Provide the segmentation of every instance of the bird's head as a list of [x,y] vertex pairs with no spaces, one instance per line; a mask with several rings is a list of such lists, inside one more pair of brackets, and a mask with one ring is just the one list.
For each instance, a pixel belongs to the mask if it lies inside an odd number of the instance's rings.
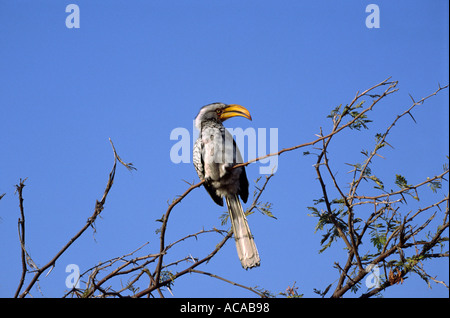
[[201,122],[209,120],[215,120],[219,122],[222,122],[232,117],[239,116],[244,117],[250,120],[252,120],[251,116],[248,110],[244,107],[240,105],[234,104],[213,103],[202,107],[199,112],[195,119],[195,124],[198,129],[201,129]]

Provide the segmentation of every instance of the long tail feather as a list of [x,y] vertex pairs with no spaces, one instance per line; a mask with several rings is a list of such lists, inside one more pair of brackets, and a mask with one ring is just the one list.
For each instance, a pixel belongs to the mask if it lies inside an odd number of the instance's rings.
[[260,258],[252,235],[241,204],[239,199],[237,195],[229,195],[225,196],[232,225],[232,228],[236,242],[237,252],[243,268],[246,269],[258,266],[260,265]]

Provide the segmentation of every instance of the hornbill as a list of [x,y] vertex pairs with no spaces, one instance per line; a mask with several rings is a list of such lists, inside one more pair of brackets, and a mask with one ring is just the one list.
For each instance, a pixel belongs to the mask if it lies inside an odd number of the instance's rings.
[[233,104],[214,103],[202,107],[195,119],[195,125],[200,131],[199,137],[195,143],[193,150],[193,162],[200,179],[205,181],[203,185],[216,204],[223,206],[223,197],[227,204],[239,258],[244,269],[260,266],[260,258],[246,219],[239,197],[240,196],[244,203],[247,202],[249,184],[244,167],[232,168],[236,164],[244,162],[233,137],[227,129],[222,124],[226,119],[237,116],[241,116],[251,120],[250,112],[242,106]]

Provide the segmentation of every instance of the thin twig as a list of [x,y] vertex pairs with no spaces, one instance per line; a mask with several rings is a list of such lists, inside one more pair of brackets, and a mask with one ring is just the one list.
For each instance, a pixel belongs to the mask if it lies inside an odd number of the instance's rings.
[[18,221],[18,227],[19,237],[21,249],[22,271],[20,280],[16,291],[14,297],[17,297],[24,283],[25,278],[27,270],[26,255],[27,253],[25,247],[25,216],[23,202],[24,201],[23,196],[23,189],[25,186],[25,182],[27,178],[23,179],[25,180],[20,179],[19,185],[16,185],[16,193],[18,193],[19,199],[19,204],[20,212],[21,216]]
[[198,270],[194,269],[191,269],[190,272],[195,273],[206,275],[226,282],[235,286],[237,286],[243,288],[252,292],[256,294],[262,298],[267,298],[267,296],[255,289],[229,280],[219,276],[211,273]]
[[101,200],[96,202],[94,211],[92,215],[88,219],[84,226],[78,231],[50,261],[40,268],[38,268],[35,274],[26,288],[19,297],[23,298],[26,296],[44,271],[54,265],[61,255],[83,234],[89,227],[93,225],[97,217],[102,211],[108,194],[113,184],[114,180],[117,162],[119,159],[119,162],[129,169],[133,169],[132,165],[123,163],[119,158],[112,142],[110,138],[110,142],[113,148],[114,154],[114,164],[109,176],[107,184]]

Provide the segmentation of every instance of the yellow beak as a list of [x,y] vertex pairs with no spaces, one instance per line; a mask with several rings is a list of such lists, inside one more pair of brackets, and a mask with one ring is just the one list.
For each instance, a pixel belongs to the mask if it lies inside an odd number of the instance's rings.
[[251,116],[248,110],[244,107],[240,105],[234,104],[229,104],[223,111],[220,116],[219,118],[221,121],[225,121],[227,119],[232,117],[239,116],[244,117],[250,120],[252,120]]

